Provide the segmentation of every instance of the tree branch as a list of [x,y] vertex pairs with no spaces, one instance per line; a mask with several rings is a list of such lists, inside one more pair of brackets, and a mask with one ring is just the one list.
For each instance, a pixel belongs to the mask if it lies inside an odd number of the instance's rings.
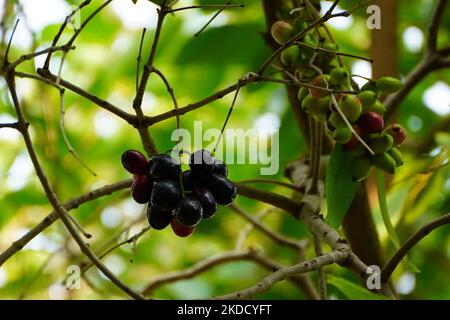
[[211,299],[224,300],[249,299],[258,294],[265,292],[277,283],[288,278],[299,274],[313,271],[323,266],[335,263],[343,263],[349,256],[349,251],[341,250],[337,250],[308,261],[302,262],[293,266],[283,268],[274,272],[266,277],[260,282],[258,284],[243,290],[225,295],[214,297]]
[[442,226],[450,224],[450,212],[434,220],[427,224],[422,227],[407,240],[397,251],[391,258],[388,262],[383,269],[381,273],[381,280],[384,284],[389,281],[391,275],[397,266],[407,254],[419,241],[425,237],[431,232],[436,229]]
[[[274,272],[284,268],[284,266],[258,253],[253,249],[241,252],[239,251],[233,251],[200,261],[200,262],[187,269],[182,270],[169,273],[156,278],[146,285],[142,292],[144,296],[150,295],[154,290],[163,285],[166,284],[181,280],[190,279],[213,268],[214,267],[226,263],[234,261],[240,261],[247,260],[252,261],[265,268]],[[288,280],[298,287],[301,290],[303,290],[303,286],[301,282],[303,280],[301,275],[290,277]]]
[[394,94],[387,97],[385,101],[386,112],[385,117],[388,120],[394,115],[401,103],[412,90],[430,73],[439,69],[450,67],[450,61],[447,62],[445,58],[450,52],[446,52],[446,50],[437,50],[436,45],[439,26],[447,1],[448,0],[439,0],[432,15],[428,30],[427,46],[426,46],[424,54],[420,62],[411,72],[407,77],[401,90]]
[[[100,107],[112,113],[121,118],[131,125],[136,126],[136,117],[126,112],[114,105],[105,100],[102,99],[67,81],[61,78],[60,77],[59,84],[63,87],[74,92],[87,99]],[[37,73],[44,78],[45,78],[56,84],[57,76],[53,75],[48,69],[38,68]]]
[[[24,247],[32,240],[59,219],[59,217],[55,210],[48,215],[38,224],[30,230],[18,240],[14,241],[10,247],[0,254],[0,266],[6,262],[10,258]],[[130,187],[132,182],[131,178],[116,183],[98,188],[75,198],[63,204],[63,207],[68,211],[78,208],[80,205],[116,192]]]

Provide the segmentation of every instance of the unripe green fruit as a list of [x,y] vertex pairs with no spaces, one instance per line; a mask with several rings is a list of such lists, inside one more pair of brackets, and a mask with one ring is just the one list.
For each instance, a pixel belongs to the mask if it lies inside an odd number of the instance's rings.
[[298,92],[298,98],[301,103],[305,97],[309,94],[309,90],[305,87],[301,87]]
[[341,88],[347,88],[349,85],[349,75],[347,69],[344,67],[338,67],[333,69],[330,73],[330,84],[333,86]]
[[284,65],[289,66],[293,66],[298,58],[300,53],[300,51],[298,47],[296,46],[290,46],[290,47],[284,50],[281,54],[281,61]]
[[353,95],[344,95],[339,101],[339,107],[342,111],[349,122],[353,122],[352,123],[357,121],[361,115],[362,111],[362,107],[361,102],[357,96]]
[[396,167],[402,166],[404,163],[403,157],[402,154],[397,148],[393,147],[388,152],[388,153],[394,160],[396,164]]
[[376,86],[376,82],[371,80],[362,86],[361,91],[372,91],[377,93],[378,91],[377,87]]
[[328,119],[329,124],[333,127],[336,128],[341,127],[339,126],[345,125],[345,123],[341,116],[337,112],[333,111],[330,115]]
[[[302,42],[305,44],[314,48],[316,48],[318,44],[314,37],[308,34],[306,34],[303,39]],[[309,61],[309,60],[315,52],[315,49],[304,47],[302,48],[302,53],[307,60]]]
[[326,120],[326,117],[329,110],[330,97],[319,98],[315,98],[311,95],[307,95],[303,100],[302,105],[303,109],[308,113],[312,115],[318,119],[318,120],[322,121]]
[[382,154],[377,154],[372,157],[371,160],[372,164],[376,167],[380,169],[388,172],[392,174],[394,174],[395,173],[396,163],[394,159],[387,153],[380,153]]
[[381,91],[388,93],[392,93],[396,92],[401,89],[403,85],[399,79],[392,77],[382,77],[376,81],[376,87]]
[[344,144],[348,143],[351,139],[353,135],[349,128],[344,126],[342,126],[340,127],[335,129],[333,132],[332,136],[333,138],[337,143]]
[[346,150],[346,155],[349,159],[353,159],[361,157],[365,155],[367,155],[367,150],[362,144],[358,144],[358,145],[351,149]]
[[280,20],[274,23],[271,28],[271,32],[272,36],[276,42],[282,45],[288,41],[291,37],[293,33],[294,30],[292,25],[285,21]]
[[354,158],[353,164],[351,168],[352,179],[355,181],[359,182],[365,179],[369,176],[372,169],[372,164],[369,158],[365,156],[363,156],[355,159]]
[[[311,85],[322,88],[326,88],[330,78],[328,75],[319,75],[311,81]],[[324,97],[329,95],[330,93],[329,91],[318,89],[320,88],[310,88],[310,93],[313,97],[318,98]]]
[[370,109],[374,106],[377,100],[377,95],[375,92],[367,90],[368,91],[363,91],[358,94],[358,98],[360,99],[362,106],[362,113],[365,113],[371,111]]
[[386,152],[393,147],[393,140],[392,136],[386,134],[381,136],[370,139],[368,142],[369,147],[371,148],[374,153],[379,154]]
[[380,114],[382,116],[384,116],[386,109],[384,105],[381,101],[377,99],[374,105],[370,108],[369,112],[374,112]]

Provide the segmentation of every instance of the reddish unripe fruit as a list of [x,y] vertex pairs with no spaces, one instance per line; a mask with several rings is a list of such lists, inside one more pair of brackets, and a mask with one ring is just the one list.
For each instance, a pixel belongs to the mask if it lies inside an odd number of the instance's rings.
[[142,204],[148,203],[150,200],[152,190],[153,186],[153,182],[151,178],[147,175],[134,175],[133,180],[133,182],[131,188],[131,193],[133,198],[137,203]]
[[[350,141],[344,145],[344,148],[348,150],[350,149],[354,149],[356,147],[360,144],[360,142],[356,136],[354,133]],[[358,135],[359,137],[361,134],[361,130],[359,126],[357,125],[355,125],[354,128],[355,131]]]
[[121,159],[122,164],[125,169],[129,172],[133,174],[135,174],[142,175],[146,173],[148,162],[145,156],[140,152],[136,150],[127,150],[122,154]]
[[[318,87],[325,88],[327,87],[327,84],[329,80],[329,76],[327,75],[319,75],[311,81],[311,85]],[[310,88],[310,92],[313,97],[316,98],[320,98],[329,95],[329,92],[325,90],[322,90],[318,88]]]
[[386,128],[385,131],[385,132],[393,137],[394,141],[394,145],[397,146],[401,145],[405,140],[406,138],[406,132],[404,128],[401,125],[397,124],[392,124]]
[[192,234],[195,230],[195,226],[191,227],[185,226],[176,220],[178,219],[173,219],[171,223],[171,226],[173,231],[177,236],[182,237],[187,237]]
[[378,133],[382,131],[384,126],[384,121],[383,117],[379,114],[374,112],[368,112],[359,119],[358,124],[363,134],[369,134]]
[[285,21],[279,20],[281,21],[277,21],[272,25],[271,30],[272,37],[281,45],[282,45],[287,42],[290,38],[293,32],[293,26],[287,22]]

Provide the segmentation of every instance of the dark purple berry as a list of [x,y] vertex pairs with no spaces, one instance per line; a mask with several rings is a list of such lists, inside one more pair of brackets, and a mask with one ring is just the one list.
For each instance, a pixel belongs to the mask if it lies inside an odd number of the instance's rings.
[[189,161],[190,168],[196,173],[203,174],[207,174],[213,171],[214,159],[209,151],[202,149],[198,150],[191,154]]
[[187,170],[182,173],[182,180],[184,191],[191,191],[199,187],[204,183],[205,177],[195,173],[191,170]]
[[170,224],[173,219],[173,215],[171,211],[162,211],[152,206],[148,206],[147,211],[147,219],[151,227],[157,230],[161,230],[165,228]]
[[374,112],[369,112],[360,117],[358,124],[363,134],[369,134],[378,133],[382,131],[384,126],[384,121],[383,117],[379,114]]
[[129,172],[133,174],[135,174],[142,175],[146,173],[148,162],[145,156],[140,152],[136,150],[127,150],[122,154],[121,159],[122,164],[125,169]]
[[173,219],[171,223],[171,226],[173,231],[177,236],[182,237],[187,237],[192,234],[195,230],[195,226],[191,227],[183,225],[175,219]]
[[216,158],[213,167],[212,172],[226,177],[228,176],[228,168],[226,164],[221,160],[217,159]]
[[150,201],[152,206],[153,206],[160,210],[166,211],[170,211],[176,208],[178,203],[182,198],[182,193],[179,186],[175,181],[168,180],[164,180],[155,184],[152,191]]
[[237,190],[233,183],[223,176],[216,174],[211,174],[208,178],[208,182],[207,187],[213,194],[218,204],[224,205],[228,205],[232,203],[236,196]]
[[151,177],[156,181],[166,180],[168,179],[172,180],[177,181],[179,180],[179,176],[181,172],[181,168],[179,164],[170,156],[166,154],[159,154],[154,156],[149,160],[148,165],[148,171]]
[[179,202],[178,206],[175,210],[175,214],[176,218],[182,225],[191,227],[197,225],[201,221],[203,214],[203,209],[201,203],[197,200],[191,197],[186,197]]
[[196,199],[201,203],[203,210],[203,218],[208,218],[213,216],[217,210],[218,206],[218,205],[214,196],[208,189],[202,188],[194,189],[190,196]]
[[133,180],[133,182],[131,188],[131,193],[133,198],[137,203],[144,204],[149,202],[152,191],[153,186],[153,182],[151,178],[147,175],[134,175]]

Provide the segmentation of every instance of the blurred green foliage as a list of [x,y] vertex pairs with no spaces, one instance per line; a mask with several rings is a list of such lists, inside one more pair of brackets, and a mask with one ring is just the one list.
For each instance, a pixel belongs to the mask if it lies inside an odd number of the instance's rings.
[[[83,98],[68,91],[65,96],[67,135],[80,156],[98,175],[93,177],[69,153],[60,131],[59,95],[55,89],[30,80],[18,79],[17,84],[37,151],[51,182],[61,199],[65,201],[97,187],[130,177],[120,164],[120,154],[127,149],[142,149],[137,131]],[[195,26],[206,22],[215,11],[208,10],[181,12],[168,16],[154,63],[167,75],[182,106],[203,98],[233,83],[247,72],[254,70],[271,54],[261,35],[265,28],[265,21],[260,1],[245,0],[245,8],[225,10],[224,18],[194,38]],[[422,98],[425,90],[437,82],[450,83],[450,73],[444,70],[432,74],[415,89],[402,104],[396,119],[408,129],[410,140],[404,151],[407,155],[406,164],[395,177],[387,200],[402,242],[423,223],[450,211],[450,171],[448,166],[439,167],[447,160],[448,156],[435,157],[449,144],[444,145],[430,156],[414,153],[414,146],[422,141],[443,118],[425,106]],[[108,7],[97,16],[80,35],[75,44],[77,48],[68,54],[62,73],[64,78],[132,113],[132,102],[135,92],[136,60],[141,32],[140,28],[126,28],[118,12]],[[81,290],[62,291],[58,288],[67,275],[66,268],[84,259],[62,225],[58,221],[0,268],[0,299],[28,298],[43,299],[52,298],[93,299],[126,297],[93,268],[86,273],[90,283],[83,280]],[[190,266],[202,259],[234,249],[235,242],[246,222],[227,208],[221,208],[215,218],[203,222],[194,235],[186,239],[176,238],[169,228],[160,232],[152,230],[139,240],[134,252],[130,245],[125,245],[105,259],[106,264],[125,282],[138,290],[158,275]],[[0,130],[0,209],[0,251],[4,251],[18,237],[41,221],[51,210],[40,186],[30,167],[21,138],[9,129]],[[252,128],[259,117],[267,113],[273,114],[280,119],[280,172],[276,178],[283,179],[283,166],[303,154],[305,146],[289,107],[284,88],[280,85],[259,83],[242,89],[228,128]],[[136,221],[128,233],[120,235],[110,246],[137,232],[146,225],[142,206],[134,205],[127,192],[123,191],[81,206],[72,212],[86,230],[94,235],[89,242],[94,250],[102,252],[106,243],[132,222]],[[410,258],[423,271],[416,275],[413,290],[407,291],[405,297],[417,299],[445,299],[450,297],[450,274],[450,240],[447,227],[432,233],[411,252]],[[195,278],[162,287],[154,293],[157,298],[198,298],[234,291],[256,283],[268,272],[250,262],[233,262],[215,268]],[[371,37],[365,26],[365,12],[358,12],[349,30],[333,30],[343,52],[367,55]],[[182,117],[182,127],[192,130],[194,120],[201,120],[204,128],[221,128],[233,96],[229,96]],[[398,33],[400,37],[407,26],[415,26],[424,31],[431,9],[431,1],[403,0],[401,4]],[[170,98],[160,80],[152,76],[144,98],[144,110],[147,115],[155,115],[173,109]],[[295,262],[296,255],[291,249],[281,248],[254,230],[245,243],[260,248],[267,255],[286,264]],[[268,216],[263,222],[289,236],[299,238],[307,236],[305,227],[286,214],[277,212]],[[170,138],[175,125],[175,118],[149,128],[159,150],[166,150],[174,146]],[[331,297],[339,299],[352,298],[338,289],[349,281],[359,283],[354,275],[334,265],[326,269],[335,276],[330,288]],[[304,295],[289,283],[283,282],[258,297],[262,299],[302,299]],[[259,177],[259,165],[230,165],[232,181]],[[418,63],[421,53],[412,53],[403,44],[401,48],[400,70],[404,76]],[[15,117],[3,79],[0,83],[0,116],[3,120]],[[51,24],[35,34],[35,44],[42,48],[50,44],[59,24]],[[376,201],[373,201],[374,213],[388,258],[393,252],[382,224]],[[252,214],[268,208],[257,202],[239,198],[237,202]],[[13,44],[10,56],[15,57],[34,49],[34,45],[24,48]],[[440,33],[439,43],[448,43],[450,27],[446,22]],[[21,65],[20,70],[32,73],[43,59]],[[144,60],[149,50],[154,29],[149,28],[143,50]],[[290,192],[283,188],[263,185],[261,187],[289,196]],[[394,284],[405,280],[401,266],[394,275]],[[52,70],[56,72],[61,54],[55,53]],[[83,9],[83,17],[93,11],[99,2]],[[73,31],[67,30],[62,37],[67,40]],[[201,0],[200,4],[224,2]],[[75,5],[81,1],[66,1]],[[313,256],[310,248],[306,255]],[[156,10],[148,4],[148,10]]]

